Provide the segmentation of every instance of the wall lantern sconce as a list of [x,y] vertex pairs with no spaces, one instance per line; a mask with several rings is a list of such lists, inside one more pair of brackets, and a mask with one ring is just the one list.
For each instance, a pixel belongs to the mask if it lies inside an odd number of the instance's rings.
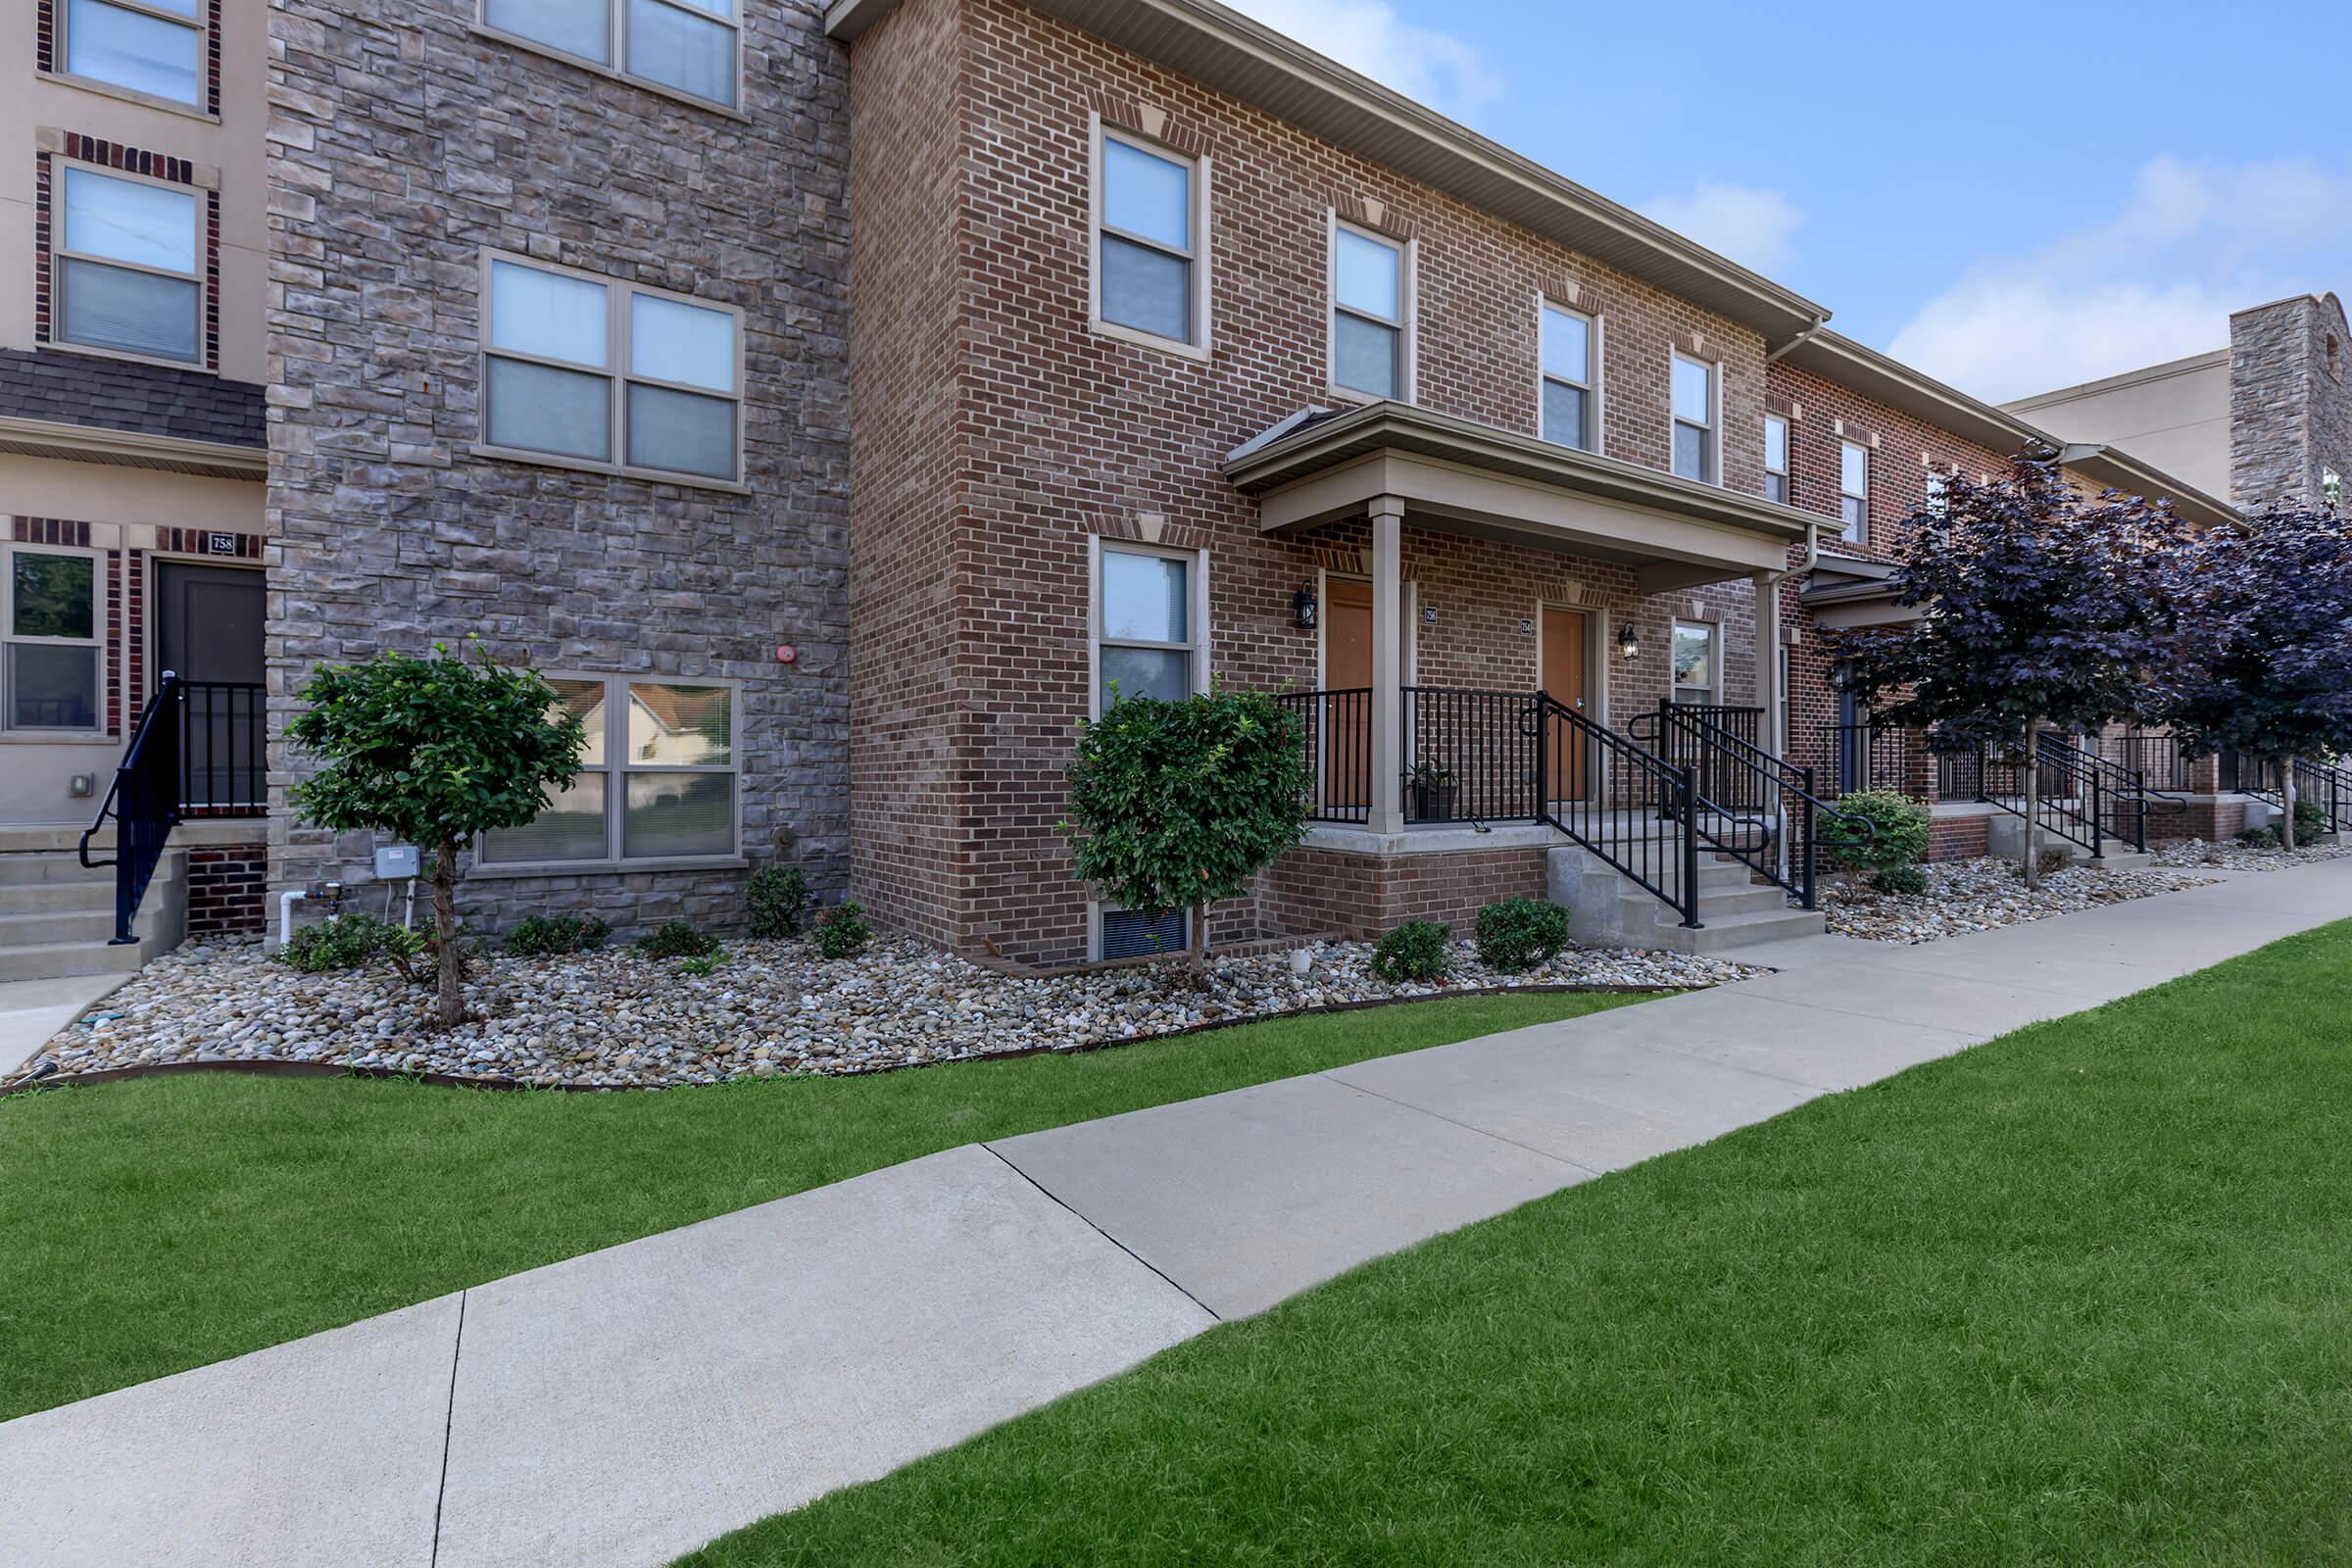
[[1311,585],[1303,583],[1296,593],[1293,603],[1297,626],[1302,630],[1313,630],[1317,625],[1318,604]]
[[1847,660],[1839,660],[1833,664],[1829,673],[1829,683],[1834,691],[1842,694],[1851,688],[1854,673],[1851,662]]
[[1640,645],[1637,633],[1632,625],[1628,624],[1620,626],[1616,641],[1616,650],[1621,659],[1629,662],[1635,660],[1640,655]]

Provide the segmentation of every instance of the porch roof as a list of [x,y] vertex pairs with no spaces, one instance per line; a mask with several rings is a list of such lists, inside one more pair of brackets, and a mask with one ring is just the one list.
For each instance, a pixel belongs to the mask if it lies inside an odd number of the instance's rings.
[[1831,629],[1905,624],[1920,619],[1921,608],[1897,605],[1901,587],[1894,579],[1896,567],[1891,564],[1823,552],[1799,592],[1799,601],[1820,627]]
[[1635,564],[1642,592],[1652,593],[1786,569],[1789,546],[1801,543],[1815,518],[1794,509],[1645,467],[1400,403],[1379,402],[1336,414],[1317,411],[1294,416],[1232,454],[1224,468],[1231,482],[1260,502],[1260,532],[1288,532],[1360,514],[1380,496],[1397,497],[1414,524]]

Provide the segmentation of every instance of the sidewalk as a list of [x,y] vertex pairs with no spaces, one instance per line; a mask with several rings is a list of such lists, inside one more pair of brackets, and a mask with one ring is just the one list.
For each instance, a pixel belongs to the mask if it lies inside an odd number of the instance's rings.
[[1783,972],[1745,983],[960,1150],[533,1271],[285,1346],[0,1425],[0,1537],[11,1564],[658,1565],[726,1531],[904,1464],[1387,1251],[2039,1020],[2093,1006],[2352,912],[2352,859],[2303,867],[1913,948],[1815,937],[1760,955]]
[[135,976],[130,972],[0,982],[0,1080],[7,1077],[34,1055],[58,1032],[98,1002]]

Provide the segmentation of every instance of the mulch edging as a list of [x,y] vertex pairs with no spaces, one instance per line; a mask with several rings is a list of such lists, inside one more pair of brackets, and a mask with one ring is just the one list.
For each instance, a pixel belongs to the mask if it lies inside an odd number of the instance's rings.
[[[24,1077],[0,1087],[0,1098],[37,1090],[83,1088],[139,1079],[224,1072],[282,1078],[351,1078],[404,1082],[465,1090],[588,1094],[642,1093],[722,1086],[718,1084],[536,1084],[505,1077],[360,1067],[334,1062],[264,1058],[205,1058]],[[1485,986],[1419,996],[1367,999],[1274,1012],[1209,1020],[1157,1034],[1098,1041],[1070,1047],[1032,1047],[936,1062],[906,1062],[838,1073],[778,1075],[765,1081],[745,1077],[721,1082],[776,1081],[782,1078],[854,1078],[962,1063],[982,1063],[1053,1055],[1072,1055],[1170,1040],[1260,1022],[1348,1012],[1437,1001],[1513,995],[1606,994],[1674,995],[1715,989],[1707,986],[1639,985],[1627,983],[1545,983],[1515,986]]]

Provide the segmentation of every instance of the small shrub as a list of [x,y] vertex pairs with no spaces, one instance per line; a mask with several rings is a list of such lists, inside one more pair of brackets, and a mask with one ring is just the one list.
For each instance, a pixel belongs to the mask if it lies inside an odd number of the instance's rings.
[[1480,957],[1489,967],[1500,971],[1515,971],[1539,964],[1556,956],[1568,942],[1570,912],[1561,906],[1515,896],[1484,906],[1476,919],[1475,942]]
[[828,959],[842,959],[854,956],[865,947],[872,933],[861,906],[855,903],[845,903],[822,915],[813,930],[813,940],[820,954]]
[[637,949],[646,956],[657,958],[694,958],[705,957],[719,951],[719,944],[716,938],[701,931],[685,918],[673,918],[636,944]]
[[564,915],[552,916],[531,915],[518,922],[508,934],[504,942],[509,952],[524,957],[575,954],[600,948],[610,939],[611,925],[599,916]]
[[376,956],[419,942],[416,934],[364,913],[353,913],[297,931],[277,952],[277,959],[305,973],[328,972],[358,968]]
[[2036,859],[2037,870],[2041,876],[2046,877],[2066,868],[2072,863],[2074,858],[2071,852],[2065,849],[2053,847],[2044,847],[2038,853]]
[[2320,837],[2328,831],[2324,813],[2319,806],[2311,800],[2299,797],[2296,803],[2294,816],[2294,831],[2296,843],[2299,847],[2315,844]]
[[1924,895],[1928,890],[1929,884],[1926,872],[1917,865],[1889,866],[1871,874],[1871,884],[1878,891],[1890,895],[1909,896]]
[[1420,920],[1405,920],[1382,936],[1376,945],[1372,964],[1376,976],[1393,981],[1433,981],[1445,976],[1452,931],[1448,924]]
[[698,977],[707,977],[730,961],[731,956],[723,949],[715,948],[706,956],[686,957],[680,960],[677,966],[681,972]]
[[756,868],[746,881],[746,904],[750,935],[756,939],[774,939],[798,934],[811,896],[805,875],[799,868],[770,863]]
[[2279,845],[2279,836],[2275,826],[2244,828],[2235,835],[2235,840],[2238,844],[2252,848],[2271,848]]
[[1873,831],[1867,835],[1851,822],[1824,815],[1818,826],[1821,844],[1833,864],[1844,869],[1870,872],[1875,876],[1916,865],[1928,853],[1931,834],[1929,809],[1923,803],[1892,791],[1861,791],[1844,795],[1836,803],[1838,810],[1869,823]]

